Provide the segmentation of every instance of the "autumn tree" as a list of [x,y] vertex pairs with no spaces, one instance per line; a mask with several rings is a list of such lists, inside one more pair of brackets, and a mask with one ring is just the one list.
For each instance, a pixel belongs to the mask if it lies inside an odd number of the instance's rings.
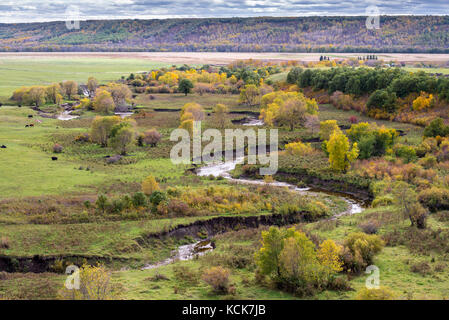
[[431,94],[427,94],[421,91],[420,96],[419,96],[414,100],[412,104],[413,110],[419,111],[429,109],[433,107],[434,105],[434,96]]
[[57,83],[54,83],[46,88],[46,92],[47,100],[55,104],[59,104],[62,100],[62,90],[61,86]]
[[297,98],[293,98],[286,101],[280,106],[276,120],[277,124],[282,125],[287,125],[292,132],[296,125],[303,125],[305,122],[307,109],[305,100]]
[[116,107],[119,107],[125,105],[126,101],[132,98],[132,93],[128,86],[124,84],[116,83],[109,83],[107,87],[105,87],[105,90],[109,91]]
[[353,161],[358,157],[359,149],[358,151],[357,143],[354,143],[351,148],[348,138],[339,130],[335,130],[331,135],[329,140],[326,145],[327,151],[329,155],[329,161],[331,168],[337,171],[341,171],[345,172]]
[[111,299],[112,289],[110,281],[110,274],[103,265],[92,266],[85,264],[80,269],[75,269],[73,274],[68,278],[62,290],[60,290],[58,295],[60,299],[67,300],[106,300]]
[[408,218],[410,221],[412,226],[416,226],[417,228],[424,229],[426,226],[427,211],[421,205],[418,200],[417,194],[413,188],[407,183],[403,181],[397,181],[393,183],[392,189],[392,193],[394,197],[396,205],[397,205],[403,218]]
[[98,81],[97,79],[93,77],[89,77],[88,79],[87,86],[90,95],[92,95],[96,91],[99,85]]
[[68,100],[71,100],[72,96],[77,94],[78,92],[78,86],[77,82],[70,80],[66,81],[65,80],[62,84],[62,89],[65,95],[67,96]]
[[24,103],[24,99],[25,95],[29,88],[23,87],[14,91],[12,96],[11,99],[11,100],[15,101],[20,104]]
[[263,95],[261,103],[262,108],[261,111],[261,117],[267,125],[287,125],[292,131],[295,126],[301,126],[305,124],[307,115],[317,115],[318,111],[318,105],[314,99],[307,99],[302,93],[296,92],[288,92],[278,91]]
[[99,88],[101,89],[97,89],[93,103],[94,110],[99,113],[106,114],[108,114],[114,111],[115,107],[115,105],[114,101],[110,92],[106,90]]
[[133,144],[135,135],[135,129],[130,125],[126,124],[123,122],[119,124],[112,128],[110,142],[111,140],[111,146],[118,152],[122,155],[126,155],[130,148]]
[[338,245],[332,240],[328,239],[321,243],[318,250],[317,255],[318,259],[322,265],[327,266],[331,270],[335,272],[339,272],[343,270],[342,263],[340,259],[340,255],[342,251],[342,247]]
[[226,114],[229,112],[229,108],[226,105],[222,104],[216,104],[213,108],[214,117],[215,123],[217,123],[218,128],[223,129],[224,129],[227,122]]
[[315,130],[319,130],[320,124],[320,123],[318,115],[315,115],[307,114],[306,113],[304,126],[311,131],[312,135],[314,134]]
[[141,186],[142,188],[142,192],[147,195],[149,196],[150,195],[154,192],[161,189],[160,188],[159,185],[156,180],[152,175],[149,175],[148,177],[144,179]]
[[182,79],[179,83],[178,87],[178,91],[184,93],[186,97],[189,94],[187,93],[191,93],[191,92],[194,87],[193,83],[188,79]]
[[257,86],[253,84],[248,84],[243,88],[241,89],[240,94],[239,102],[248,106],[254,106],[258,104],[259,102],[259,94],[260,94],[259,90]]
[[143,142],[151,146],[151,147],[155,147],[160,141],[162,137],[162,135],[155,129],[151,129],[144,132],[144,134]]
[[110,116],[104,117],[96,116],[92,122],[90,135],[93,142],[100,144],[102,147],[106,147],[112,131],[112,128],[116,125],[121,121],[120,117],[116,116]]
[[26,104],[33,105],[37,107],[42,106],[40,105],[45,104],[46,100],[46,92],[45,87],[39,86],[33,86],[26,92],[23,99]]
[[183,106],[183,107],[180,114],[181,115],[180,120],[181,123],[179,127],[185,129],[192,133],[193,127],[193,122],[195,121],[199,121],[204,120],[205,115],[202,106],[196,103],[188,103]]
[[324,141],[329,140],[330,137],[334,131],[339,129],[339,127],[337,121],[338,120],[325,120],[327,121],[320,122],[320,130],[319,128],[320,139]]
[[255,254],[256,262],[260,274],[268,276],[276,282],[281,284],[288,289],[297,292],[298,288],[305,288],[310,287],[323,288],[331,281],[335,274],[342,270],[342,262],[339,256],[342,248],[338,246],[331,240],[327,240],[322,243],[317,251],[315,245],[303,232],[297,231],[293,228],[287,229],[280,229],[272,227],[267,231],[262,232],[262,248]]

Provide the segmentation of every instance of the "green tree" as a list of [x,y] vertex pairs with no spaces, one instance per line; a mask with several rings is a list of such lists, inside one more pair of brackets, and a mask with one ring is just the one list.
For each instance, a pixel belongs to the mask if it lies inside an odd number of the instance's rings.
[[395,113],[397,106],[397,98],[395,93],[387,90],[376,90],[369,98],[367,102],[367,108],[369,111],[379,109],[388,113]]
[[133,127],[131,126],[121,126],[121,127],[117,129],[111,137],[111,144],[114,149],[122,155],[126,155],[130,148],[133,144],[135,135],[135,131]]
[[262,246],[260,250],[255,254],[256,263],[259,268],[260,272],[265,275],[272,277],[279,277],[281,272],[280,267],[279,260],[280,254],[284,246],[284,242],[283,240],[294,235],[295,231],[295,228],[285,229],[281,229],[274,227],[270,227],[268,231],[262,231]]
[[439,136],[442,137],[447,136],[449,133],[449,126],[448,126],[444,124],[444,120],[442,118],[438,118],[431,121],[429,125],[425,127],[423,135],[425,136],[423,137],[435,137]]
[[178,91],[184,93],[186,97],[191,92],[194,87],[193,83],[188,79],[182,79],[179,83],[178,87]]

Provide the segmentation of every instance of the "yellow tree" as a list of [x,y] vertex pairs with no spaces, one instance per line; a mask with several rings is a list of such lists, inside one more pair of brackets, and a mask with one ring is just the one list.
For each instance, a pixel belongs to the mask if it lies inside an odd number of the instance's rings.
[[87,84],[88,89],[91,94],[95,92],[99,85],[97,79],[93,77],[89,77]]
[[105,89],[110,92],[112,98],[114,102],[116,107],[118,107],[124,105],[126,101],[127,100],[131,99],[132,95],[132,93],[128,86],[124,84],[114,83],[109,83],[107,87]]
[[151,195],[154,191],[156,191],[160,189],[159,185],[156,180],[152,175],[149,175],[142,183],[142,192],[147,195]]
[[100,113],[107,114],[111,113],[115,108],[115,106],[114,101],[110,92],[106,90],[102,89],[97,89],[95,97],[93,101],[93,106],[95,111]]
[[186,103],[181,110],[181,116],[180,121],[181,123],[180,128],[182,128],[189,130],[193,125],[193,121],[199,121],[203,120],[205,116],[204,113],[202,106],[196,103]]
[[72,97],[72,96],[77,94],[78,90],[78,84],[74,81],[68,80],[70,81],[64,81],[62,84],[62,89],[65,94],[70,101]]
[[46,92],[45,87],[39,86],[33,86],[25,93],[24,98],[24,102],[31,105],[32,104],[38,107],[46,102]]
[[358,157],[359,151],[356,142],[350,147],[349,139],[339,130],[334,130],[330,137],[329,141],[327,143],[326,147],[329,154],[329,161],[331,168],[337,171],[346,171],[352,162]]
[[75,271],[69,278],[63,289],[59,291],[59,298],[65,300],[104,300],[111,299],[111,293],[110,274],[103,265],[91,266],[87,265],[83,265],[80,269]]
[[52,102],[52,103],[57,104],[59,99],[60,99],[62,91],[61,87],[58,83],[54,83],[46,88],[47,99]]
[[343,264],[340,258],[340,254],[343,248],[339,246],[332,240],[329,239],[324,241],[324,242],[320,244],[319,249],[317,253],[317,257],[321,264],[327,267],[332,271],[339,272],[343,270],[342,266]]
[[432,108],[434,104],[434,98],[432,94],[428,95],[427,93],[423,92],[421,92],[419,97],[416,98],[413,102],[413,109],[419,111],[427,109]]
[[224,129],[225,126],[227,121],[226,117],[226,113],[230,111],[229,110],[227,106],[223,104],[216,104],[213,109],[215,121],[220,129]]
[[320,122],[320,139],[324,141],[329,139],[331,135],[334,131],[339,129],[337,122],[337,120],[325,120],[327,121]]
[[242,88],[240,94],[239,102],[245,104],[249,106],[253,106],[258,104],[260,91],[259,90],[255,85],[249,84]]
[[121,121],[120,117],[116,116],[102,117],[98,116],[92,121],[91,128],[91,137],[92,141],[97,143],[104,147],[107,146],[107,143],[112,131],[112,128],[116,125]]

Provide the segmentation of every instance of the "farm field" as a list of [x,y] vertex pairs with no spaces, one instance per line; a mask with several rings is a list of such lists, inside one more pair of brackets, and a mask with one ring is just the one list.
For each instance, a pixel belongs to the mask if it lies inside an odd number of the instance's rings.
[[[225,65],[235,60],[254,59],[261,59],[276,62],[293,60],[298,61],[313,62],[320,58],[320,54],[310,53],[218,53],[214,52],[208,53],[183,52],[121,53],[37,53],[4,53],[0,54],[0,100],[7,100],[15,89],[26,86],[59,82],[70,79],[80,82],[85,82],[89,76],[94,76],[103,83],[115,80],[122,76],[143,71],[174,64],[182,64],[197,65],[204,64]],[[426,62],[435,63],[447,61],[449,55],[441,54],[378,54],[379,58],[387,62],[392,61],[402,61],[408,63]],[[405,69],[414,72],[421,71],[433,73],[449,74],[449,68],[416,68],[408,67]],[[362,53],[352,54],[335,53],[328,56],[341,59],[355,58],[366,54]],[[274,80],[285,80],[286,73],[273,75]]]
[[81,82],[85,82],[89,76],[94,76],[103,83],[116,80],[123,76],[128,75],[133,72],[138,72],[168,65],[167,63],[159,62],[155,60],[147,61],[134,57],[120,56],[116,58],[107,56],[99,57],[84,55],[31,54],[19,55],[0,54],[0,100],[8,99],[14,90],[23,86],[38,85],[45,85],[66,80],[73,80]]
[[[384,67],[377,59],[357,60],[358,55],[329,54],[330,60],[320,61],[320,54],[109,53],[61,54],[24,53],[18,55],[0,54],[0,96],[4,97],[0,117],[0,299],[84,299],[64,289],[66,267],[74,264],[107,280],[108,285],[92,282],[106,291],[105,299],[200,299],[213,300],[248,299],[446,299],[449,295],[448,265],[449,231],[449,155],[448,79],[413,69]],[[190,135],[195,121],[201,121],[201,129],[227,130],[278,129],[277,172],[266,177],[259,174],[261,163],[198,164],[174,164],[171,158],[176,139],[170,139],[175,129],[185,129]],[[413,62],[444,61],[445,55],[378,55],[378,57]],[[381,287],[367,292],[365,269],[372,265],[379,269]],[[88,93],[77,87],[87,83]],[[420,86],[403,86],[412,81]]]

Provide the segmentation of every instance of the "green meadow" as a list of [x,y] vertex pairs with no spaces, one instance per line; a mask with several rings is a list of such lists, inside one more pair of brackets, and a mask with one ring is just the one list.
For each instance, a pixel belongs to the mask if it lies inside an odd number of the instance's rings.
[[122,76],[127,76],[131,73],[136,73],[162,67],[169,64],[158,62],[132,58],[101,58],[79,57],[8,57],[0,56],[0,99],[4,100],[10,97],[14,90],[23,86],[40,85],[45,85],[66,80],[74,80],[80,82],[86,82],[88,78],[92,76],[97,78],[101,82],[115,81]]

